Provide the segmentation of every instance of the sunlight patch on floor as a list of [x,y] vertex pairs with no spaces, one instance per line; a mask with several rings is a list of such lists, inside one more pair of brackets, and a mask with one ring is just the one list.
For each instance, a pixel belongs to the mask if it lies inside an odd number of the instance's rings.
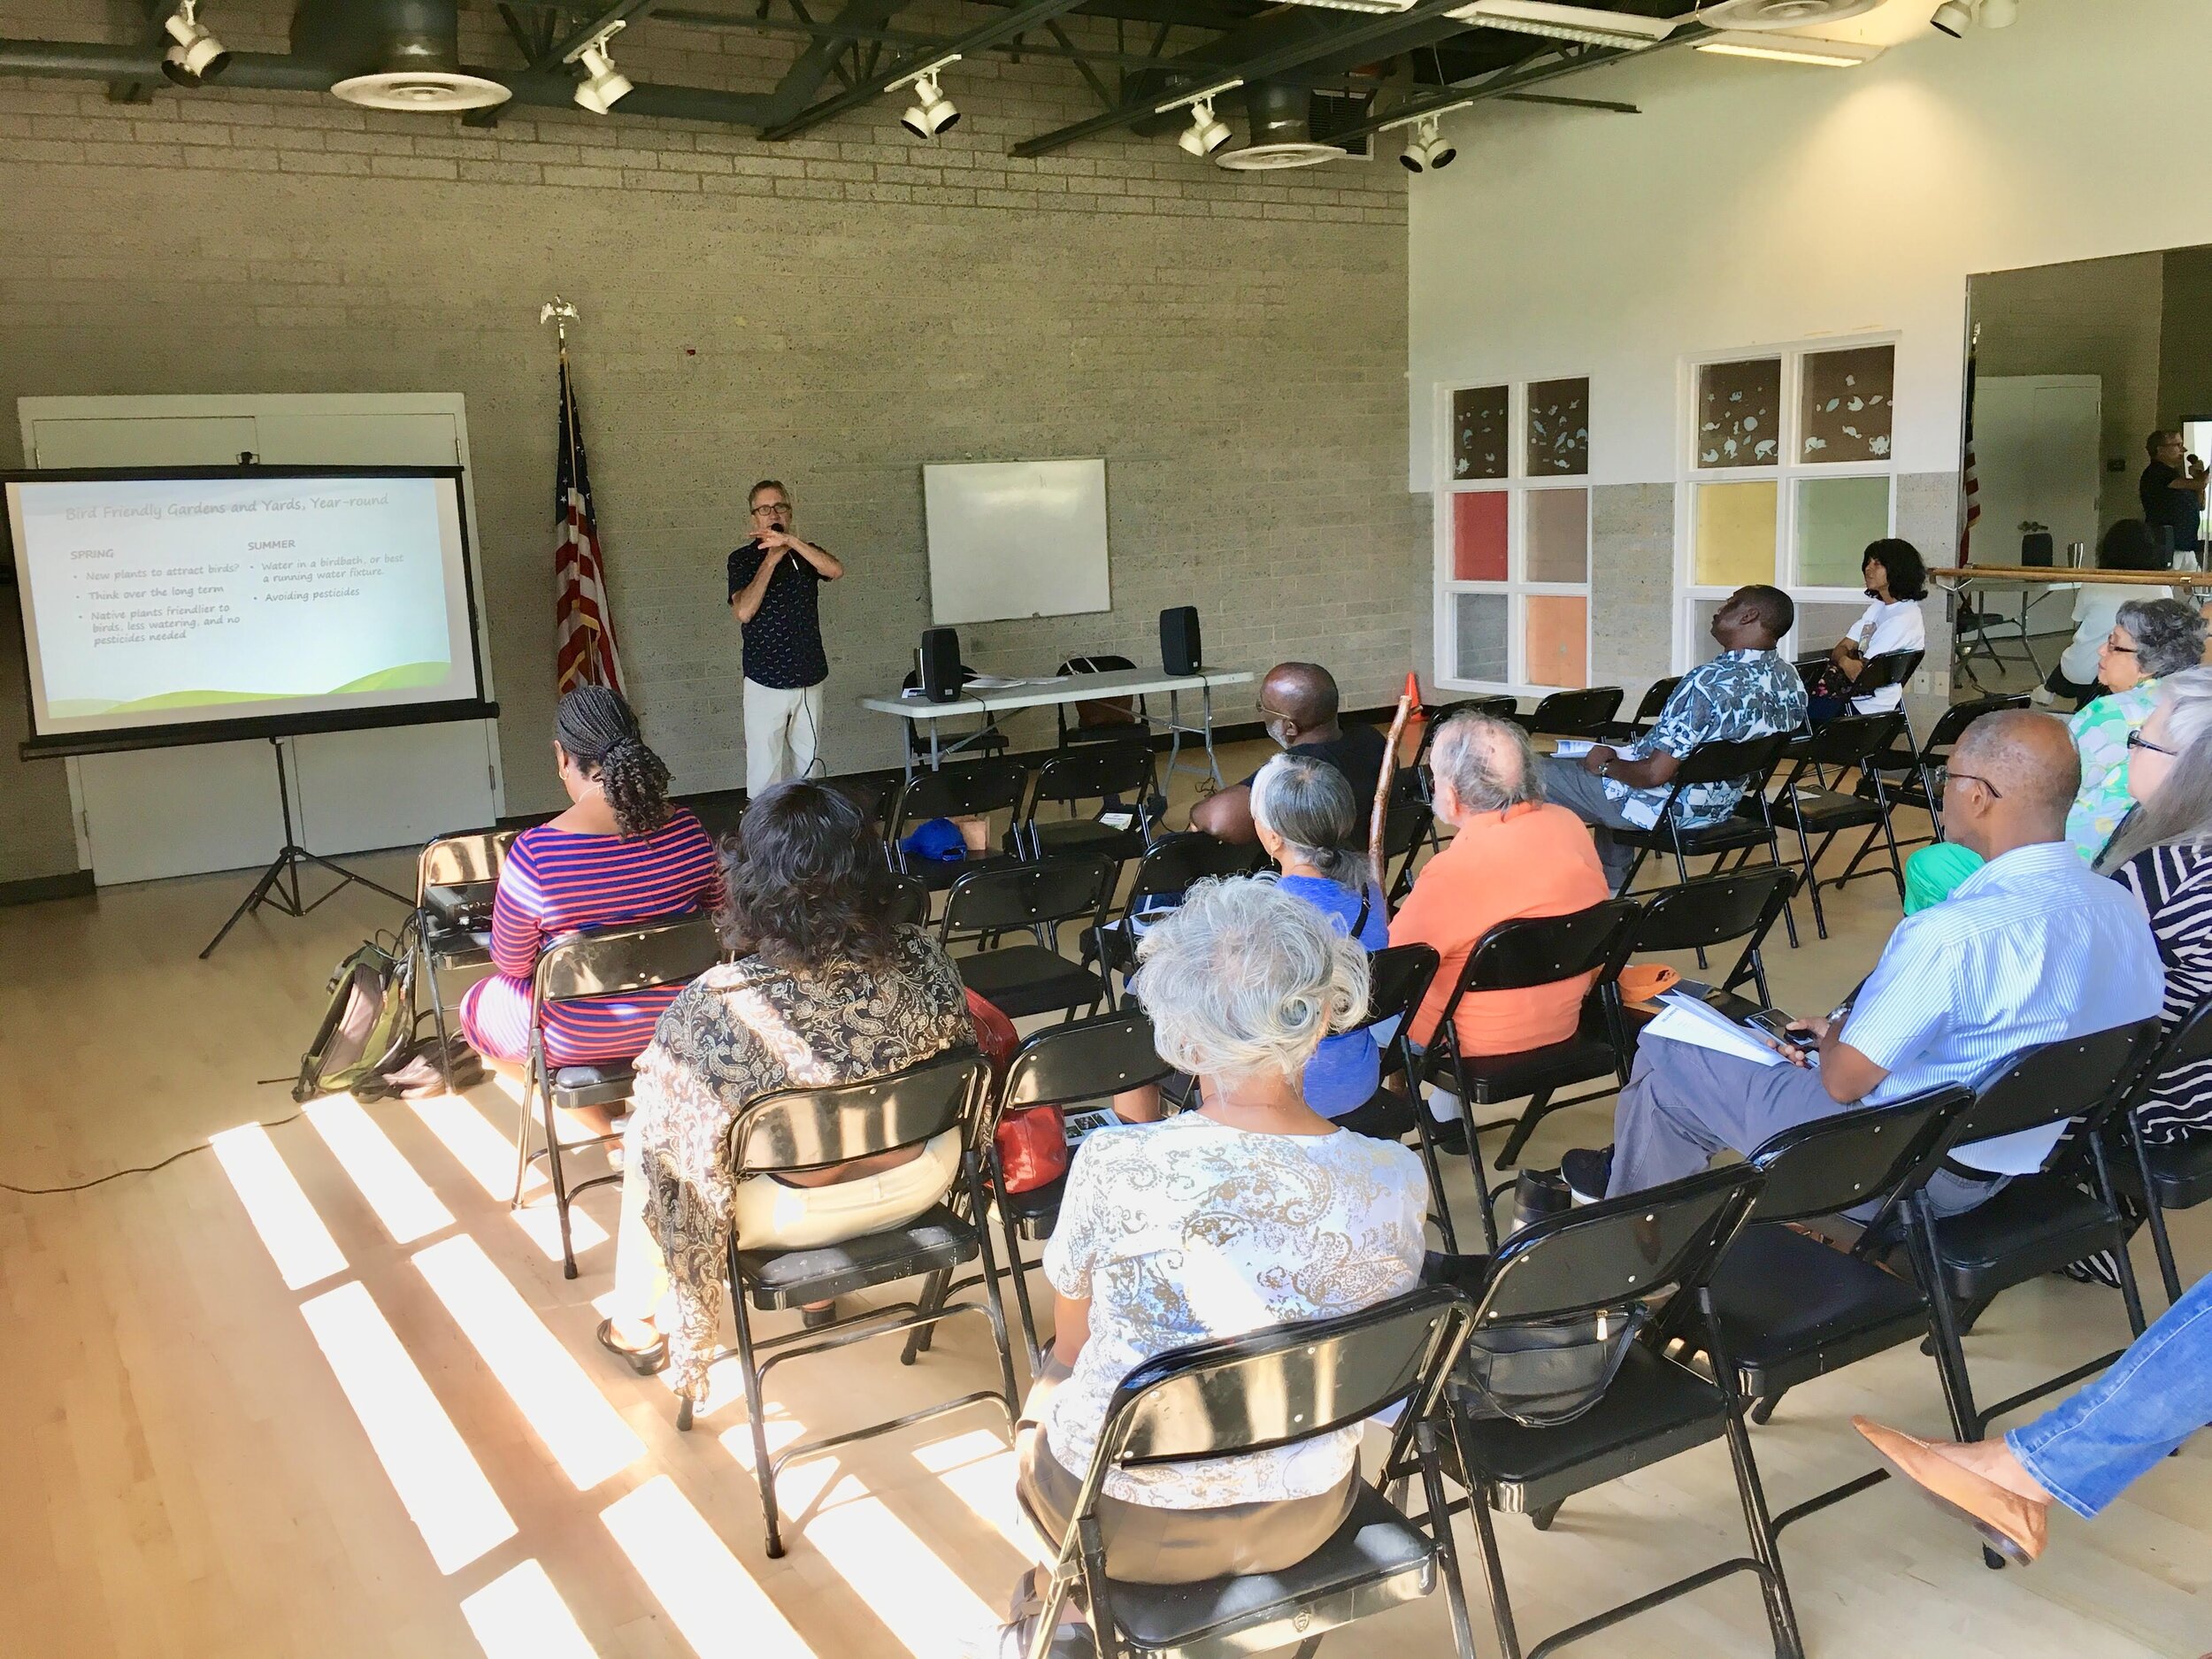
[[531,1560],[520,1563],[464,1601],[460,1609],[488,1659],[596,1659],[596,1652],[582,1632],[540,1563]]
[[309,1120],[396,1244],[407,1244],[451,1225],[454,1217],[353,1096],[334,1094],[312,1102],[304,1109]]
[[252,1223],[288,1288],[298,1290],[347,1270],[347,1260],[261,1125],[250,1124],[211,1136],[210,1143]]
[[649,1481],[606,1509],[601,1517],[630,1563],[699,1659],[812,1659],[812,1651],[671,1478],[662,1475]]

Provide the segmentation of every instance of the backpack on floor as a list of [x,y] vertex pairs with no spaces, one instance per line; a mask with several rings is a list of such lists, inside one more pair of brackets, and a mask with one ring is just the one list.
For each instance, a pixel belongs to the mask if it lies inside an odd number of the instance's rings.
[[413,1046],[416,1023],[413,993],[416,918],[411,917],[388,945],[384,935],[364,943],[339,964],[329,979],[330,1002],[303,1058],[291,1095],[299,1103],[332,1093],[348,1092],[380,1077],[387,1068],[400,1062]]

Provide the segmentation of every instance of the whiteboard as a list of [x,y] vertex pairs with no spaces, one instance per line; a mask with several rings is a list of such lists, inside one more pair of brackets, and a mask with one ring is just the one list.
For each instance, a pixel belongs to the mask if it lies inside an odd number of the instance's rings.
[[924,465],[924,477],[932,611],[938,626],[1104,611],[1110,608],[1104,460],[1098,458]]

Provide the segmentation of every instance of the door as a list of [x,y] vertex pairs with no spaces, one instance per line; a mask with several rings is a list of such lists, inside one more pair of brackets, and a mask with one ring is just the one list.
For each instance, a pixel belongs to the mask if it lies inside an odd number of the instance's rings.
[[[276,753],[280,749],[290,783],[295,834],[303,846],[329,856],[418,843],[444,831],[492,825],[502,807],[495,722],[477,721],[308,735],[282,741],[213,744],[78,757],[68,761],[81,858],[101,886],[264,864],[282,841]],[[459,398],[357,397],[260,397],[22,400],[26,449],[38,467],[235,465],[246,453],[271,465],[466,465],[465,427]]]
[[[2021,563],[2021,525],[2029,521],[2047,526],[2054,538],[2055,563],[2064,565],[2072,544],[2083,543],[2092,565],[2099,535],[2101,488],[2101,383],[2098,376],[1982,377],[1975,388],[1974,445],[1983,513],[1972,537],[1971,554],[1977,564],[2015,565]],[[2027,590],[1982,584],[1977,590],[1998,615],[2025,621],[2027,633],[2044,634],[2070,629],[2073,588],[2039,585]]]

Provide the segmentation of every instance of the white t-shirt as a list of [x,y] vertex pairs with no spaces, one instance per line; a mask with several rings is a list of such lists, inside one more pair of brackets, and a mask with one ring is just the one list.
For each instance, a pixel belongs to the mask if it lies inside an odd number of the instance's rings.
[[2116,625],[2117,611],[2126,603],[2173,597],[2173,589],[2146,585],[2086,583],[2078,589],[2072,614],[2076,627],[2073,639],[2061,657],[2060,672],[2068,680],[2078,685],[2096,686],[2099,650]]
[[[1087,1136],[1075,1157],[1042,1265],[1061,1294],[1091,1301],[1087,1341],[1048,1406],[1044,1430],[1054,1457],[1079,1477],[1087,1469],[1113,1392],[1139,1363],[1173,1348],[1293,1322],[1345,1315],[1413,1288],[1425,1252],[1426,1172],[1410,1148],[1341,1130],[1327,1136],[1286,1136],[1233,1129],[1193,1112],[1155,1125],[1108,1127]],[[1118,1499],[1168,1509],[1198,1509],[1323,1495],[1354,1470],[1361,1432],[1355,1426],[1279,1450],[1111,1472],[1104,1490]]]
[[[1886,603],[1872,599],[1848,635],[1866,659],[1903,650],[1924,650],[1925,647],[1924,621],[1917,601],[1896,600]],[[1894,710],[1901,702],[1903,687],[1893,685],[1852,701],[1853,711],[1861,714],[1878,714]]]

